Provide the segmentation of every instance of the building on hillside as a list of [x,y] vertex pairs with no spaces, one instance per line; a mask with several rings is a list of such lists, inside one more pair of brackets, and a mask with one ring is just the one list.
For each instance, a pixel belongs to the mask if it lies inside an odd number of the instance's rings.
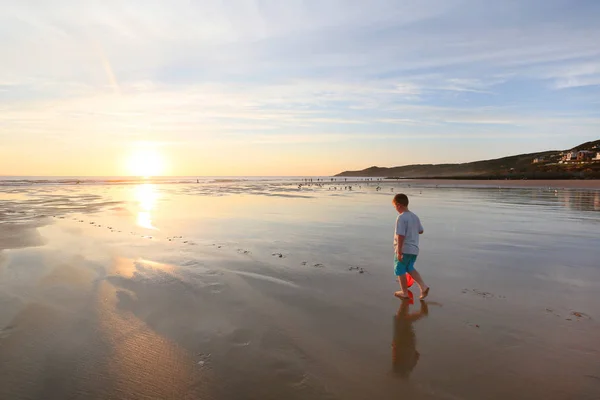
[[590,161],[594,158],[596,154],[594,152],[585,150],[583,150],[577,152],[576,160],[579,161]]
[[562,160],[565,161],[575,161],[577,158],[577,152],[575,151],[567,151],[563,156]]
[[535,164],[540,163],[545,161],[545,157],[537,157],[533,159],[533,164]]
[[600,161],[600,152],[597,152],[594,158],[595,161]]

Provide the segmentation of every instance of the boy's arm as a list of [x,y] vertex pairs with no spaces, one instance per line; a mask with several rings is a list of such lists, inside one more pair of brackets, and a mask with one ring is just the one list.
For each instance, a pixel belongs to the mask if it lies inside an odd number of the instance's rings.
[[396,241],[397,245],[396,250],[396,254],[399,261],[403,260],[402,259],[402,253],[403,243],[405,239],[405,236],[396,234]]
[[424,233],[424,229],[422,224],[419,218],[419,234],[423,234]]

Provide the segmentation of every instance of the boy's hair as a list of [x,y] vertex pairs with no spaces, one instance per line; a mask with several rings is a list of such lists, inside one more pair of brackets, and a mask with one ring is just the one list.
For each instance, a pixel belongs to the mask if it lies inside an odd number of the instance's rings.
[[401,205],[405,207],[407,207],[409,203],[408,197],[404,194],[397,194],[394,196],[393,203],[394,204],[396,204]]

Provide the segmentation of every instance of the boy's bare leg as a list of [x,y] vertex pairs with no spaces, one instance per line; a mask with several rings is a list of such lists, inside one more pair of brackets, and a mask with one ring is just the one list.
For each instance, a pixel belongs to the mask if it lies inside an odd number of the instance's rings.
[[406,274],[401,274],[403,275],[398,276],[398,281],[400,285],[402,296],[408,297],[408,286],[407,281]]
[[413,271],[409,272],[410,274],[417,283],[418,284],[422,294],[429,288],[424,282],[418,271],[415,268]]

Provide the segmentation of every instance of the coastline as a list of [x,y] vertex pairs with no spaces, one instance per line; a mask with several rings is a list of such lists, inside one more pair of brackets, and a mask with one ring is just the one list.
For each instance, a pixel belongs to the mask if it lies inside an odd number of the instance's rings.
[[420,184],[431,184],[449,186],[447,185],[460,186],[483,186],[509,188],[558,188],[581,189],[600,189],[600,180],[524,180],[494,180],[472,179],[438,179],[440,178],[428,179],[419,178],[406,180]]
[[[506,188],[541,188],[564,189],[577,189],[600,190],[600,180],[496,180],[474,179],[455,179],[433,178],[382,178],[382,181],[366,181],[369,183],[397,183],[414,185],[426,187],[451,187]],[[349,180],[344,181],[326,182],[328,184],[355,183],[364,183],[366,178],[344,178]]]

